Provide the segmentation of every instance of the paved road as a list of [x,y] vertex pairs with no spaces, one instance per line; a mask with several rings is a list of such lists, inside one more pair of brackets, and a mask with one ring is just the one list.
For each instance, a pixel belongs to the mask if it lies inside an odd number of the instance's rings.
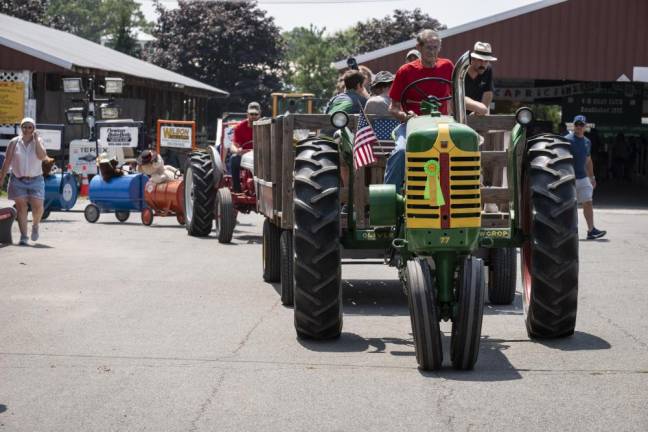
[[172,218],[157,218],[152,228],[140,225],[138,213],[124,225],[104,214],[96,225],[86,223],[81,213],[54,213],[42,227],[42,241],[33,247],[0,247],[0,430],[15,431],[437,431],[648,431],[648,297],[647,293],[648,211],[603,210],[597,214],[599,225],[611,231],[608,242],[581,242],[581,276],[577,333],[569,340],[530,342],[525,332],[519,294],[513,307],[486,307],[480,358],[473,372],[456,372],[447,367],[438,373],[420,373],[416,367],[406,300],[400,290],[394,270],[380,265],[350,265],[343,267],[345,312],[344,333],[338,342],[305,343],[296,339],[292,324],[292,310],[281,306],[276,287],[261,280],[261,219],[256,215],[242,216],[232,245],[219,245],[215,238],[193,239]]

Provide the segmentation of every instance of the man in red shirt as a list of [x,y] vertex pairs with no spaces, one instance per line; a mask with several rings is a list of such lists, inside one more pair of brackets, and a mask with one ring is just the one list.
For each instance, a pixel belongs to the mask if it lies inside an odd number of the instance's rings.
[[260,106],[258,102],[249,102],[247,109],[247,118],[238,123],[234,128],[231,148],[232,156],[230,160],[231,165],[232,183],[234,192],[241,192],[240,181],[240,171],[241,157],[242,153],[253,148],[253,132],[252,123],[260,117]]
[[[411,83],[419,79],[430,77],[436,77],[451,81],[454,67],[453,63],[448,59],[438,57],[441,47],[441,37],[436,31],[427,29],[420,32],[417,36],[417,43],[416,48],[421,54],[420,59],[415,60],[400,67],[397,72],[389,94],[391,101],[389,109],[392,115],[402,122],[400,126],[396,131],[396,145],[387,162],[384,180],[385,184],[396,184],[397,192],[401,190],[404,180],[406,140],[406,123],[410,118],[421,114],[420,103],[428,95],[444,98],[451,95],[452,85],[439,81],[430,80],[422,82],[410,88],[405,95],[402,95],[403,90]],[[439,109],[442,114],[449,114],[449,101],[442,101]],[[478,110],[472,106],[470,101],[466,100],[466,106],[473,111]],[[405,106],[401,105],[401,96],[405,96]]]

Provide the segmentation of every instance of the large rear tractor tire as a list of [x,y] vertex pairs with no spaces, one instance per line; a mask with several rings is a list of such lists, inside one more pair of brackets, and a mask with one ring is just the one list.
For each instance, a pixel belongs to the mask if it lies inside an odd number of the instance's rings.
[[549,338],[569,336],[574,333],[577,311],[578,283],[578,222],[574,169],[569,141],[554,135],[542,135],[529,141],[523,189],[522,212],[523,228],[529,239],[522,247],[522,279],[524,291],[523,295],[526,327],[530,338]]
[[231,192],[228,188],[220,188],[217,193],[216,201],[215,222],[217,236],[220,243],[230,243],[232,239],[236,223],[236,213],[233,202]]
[[416,357],[419,369],[427,371],[436,370],[442,367],[443,353],[441,335],[439,323],[439,316],[437,308],[436,293],[430,273],[430,268],[425,260],[417,259],[407,263],[406,285]]
[[281,298],[283,306],[292,306],[294,302],[294,278],[293,265],[294,261],[293,236],[292,230],[282,230],[280,238],[280,262]]
[[480,344],[485,292],[484,279],[484,267],[482,259],[470,256],[465,258],[461,266],[457,283],[457,313],[453,320],[452,326],[451,349],[451,358],[454,369],[467,370],[472,369],[478,358]]
[[488,286],[488,297],[491,304],[498,305],[509,305],[513,303],[516,289],[517,266],[516,257],[516,248],[511,247],[507,248],[500,248],[490,249],[489,254],[488,273],[489,271]]
[[263,279],[267,282],[278,282],[280,279],[280,241],[281,229],[276,226],[267,218],[265,218],[263,226],[263,239],[262,248],[263,270]]
[[334,143],[328,141],[315,139],[309,140],[298,146],[295,161],[294,193],[294,317],[296,332],[301,338],[325,339],[338,338],[341,333],[343,320],[342,315],[341,265],[339,234],[340,188],[339,165],[339,153]]
[[216,194],[214,182],[215,183],[213,163],[209,154],[202,152],[193,152],[189,156],[184,179],[185,183],[184,212],[187,232],[190,236],[203,237],[208,236],[212,228],[212,222],[214,215],[214,203]]

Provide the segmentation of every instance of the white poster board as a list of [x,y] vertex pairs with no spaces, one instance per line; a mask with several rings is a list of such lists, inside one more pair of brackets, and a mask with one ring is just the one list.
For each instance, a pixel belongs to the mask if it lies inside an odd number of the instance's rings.
[[[86,174],[97,174],[96,157],[96,147],[95,142],[84,139],[80,139],[78,140],[71,140],[69,147],[69,162],[72,168],[72,171],[78,174],[82,174],[84,165],[86,168]],[[106,152],[109,158],[116,158],[121,166],[125,161],[122,147],[112,146],[114,147],[102,146],[100,144],[100,154]]]
[[62,147],[62,130],[38,128],[38,133],[42,139],[44,143],[46,150],[60,151]]
[[137,126],[103,126],[99,128],[99,145],[105,147],[127,147],[136,148],[139,141],[139,135],[138,137],[139,130]]
[[167,147],[187,149],[193,149],[193,135],[191,126],[179,126],[163,125],[160,129],[160,147]]

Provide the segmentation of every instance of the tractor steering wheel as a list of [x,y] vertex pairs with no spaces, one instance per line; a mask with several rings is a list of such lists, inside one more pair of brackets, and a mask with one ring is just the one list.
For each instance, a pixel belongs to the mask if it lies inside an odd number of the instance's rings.
[[441,102],[452,99],[453,95],[451,94],[447,96],[443,97],[438,97],[431,95],[429,95],[425,92],[418,86],[421,82],[430,81],[441,82],[439,83],[445,84],[452,88],[452,81],[439,77],[426,77],[414,81],[407,85],[403,90],[401,94],[400,101],[402,109],[405,111],[406,107],[406,98],[407,92],[411,89],[416,91],[423,96],[424,100],[432,101]]

